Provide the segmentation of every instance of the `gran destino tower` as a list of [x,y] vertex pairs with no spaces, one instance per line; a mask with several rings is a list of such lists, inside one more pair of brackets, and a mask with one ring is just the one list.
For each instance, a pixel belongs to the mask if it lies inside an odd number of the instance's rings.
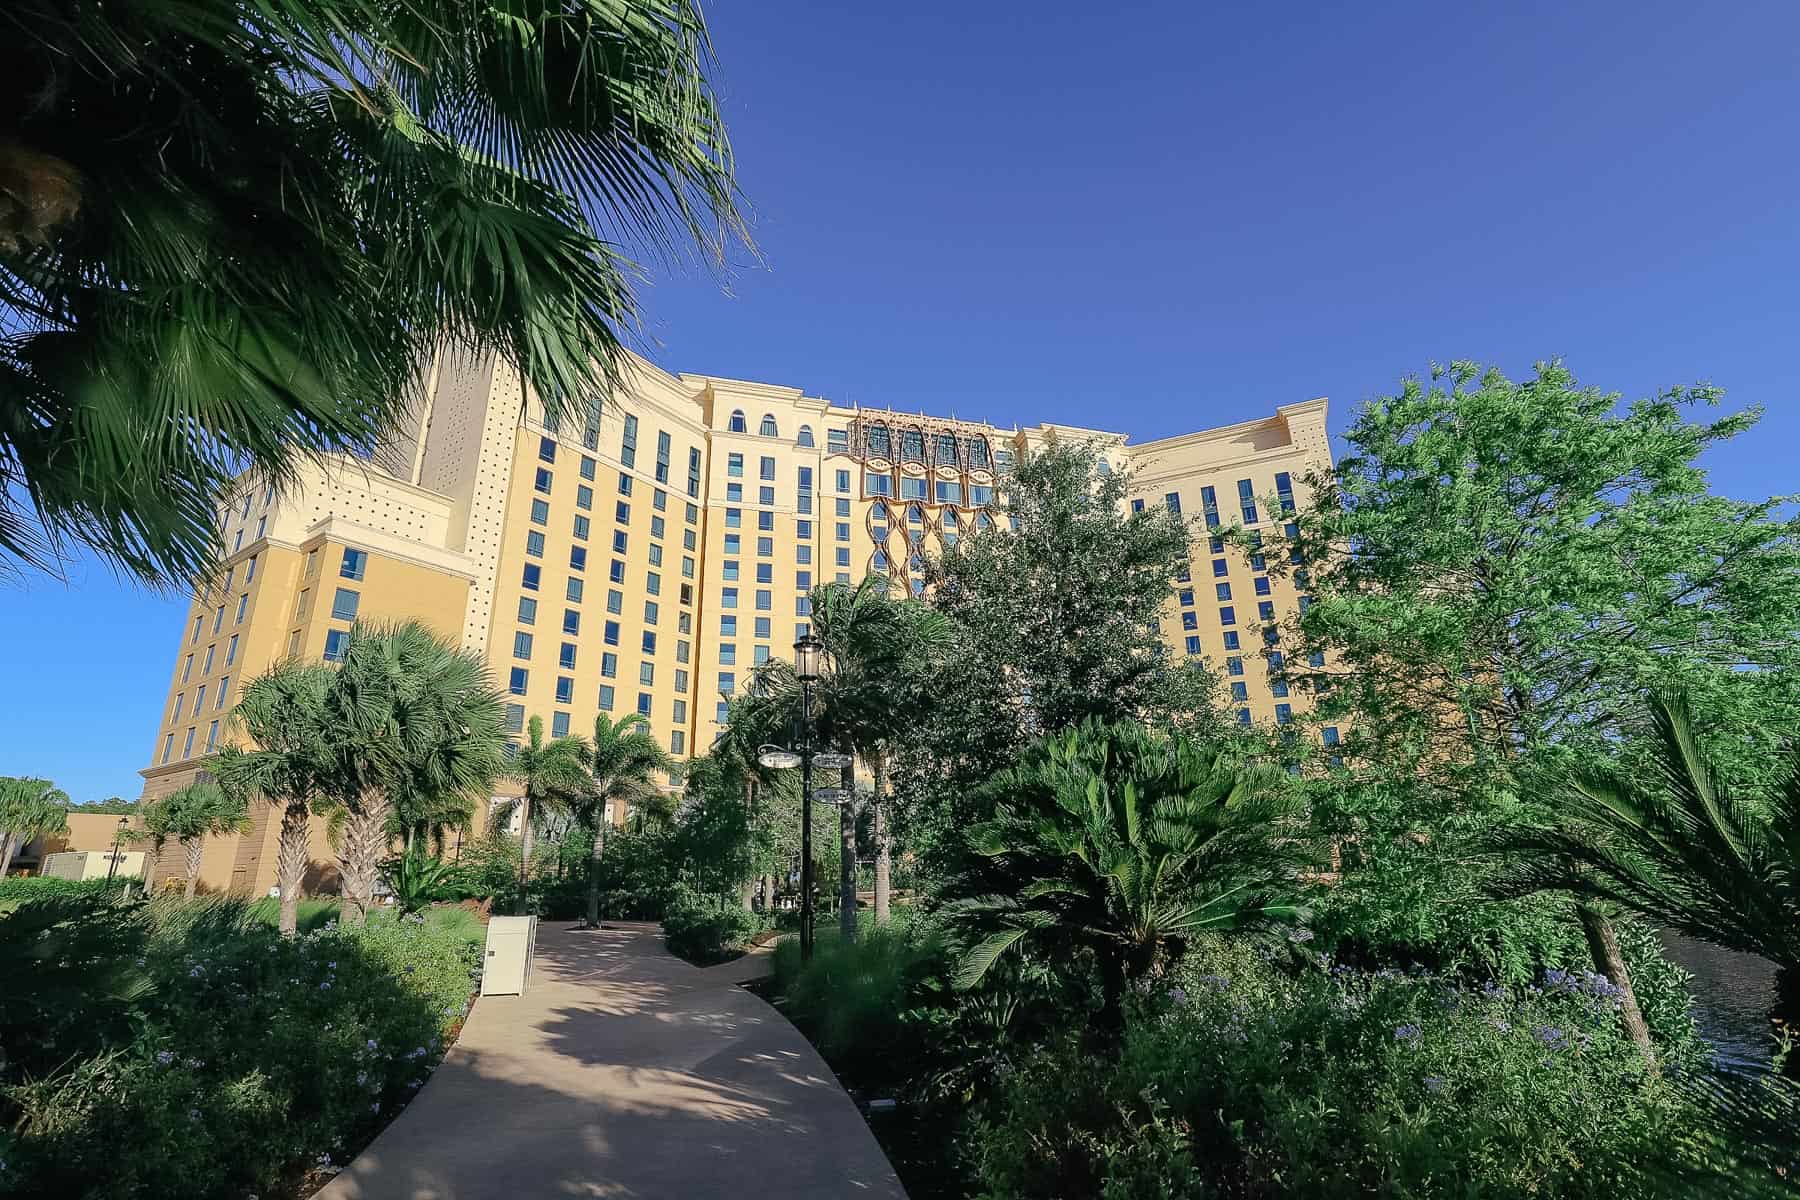
[[[816,584],[880,572],[917,591],[916,546],[930,554],[997,521],[996,492],[1017,457],[1055,438],[1096,443],[1112,468],[1133,471],[1133,507],[1160,504],[1215,525],[1275,529],[1304,498],[1302,478],[1330,466],[1323,398],[1281,407],[1263,419],[1136,445],[1119,434],[1054,424],[1021,429],[833,404],[795,388],[667,372],[631,357],[622,387],[594,424],[557,426],[502,361],[447,351],[429,366],[416,419],[376,461],[329,459],[282,493],[249,486],[220,512],[229,554],[184,619],[143,790],[152,799],[191,780],[230,732],[227,717],[242,683],[286,657],[335,659],[354,620],[419,619],[489,660],[515,732],[536,714],[554,735],[590,730],[596,713],[641,713],[677,760],[705,751],[746,671],[787,648],[808,625],[808,593]],[[1201,536],[1162,625],[1174,651],[1207,657],[1225,680],[1240,721],[1288,722],[1298,701],[1269,679],[1260,630],[1303,604],[1292,577],[1271,577],[1260,559]],[[276,824],[260,805],[252,831],[208,844],[202,882],[212,889],[264,893],[273,882]],[[332,859],[320,821],[313,840],[320,880]]]

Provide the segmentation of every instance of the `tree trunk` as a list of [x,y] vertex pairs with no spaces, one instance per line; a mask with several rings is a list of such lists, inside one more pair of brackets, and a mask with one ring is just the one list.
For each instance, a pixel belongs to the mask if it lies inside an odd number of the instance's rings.
[[146,899],[154,897],[155,879],[162,847],[162,842],[153,839],[147,845],[145,852],[145,863],[143,877],[144,895]]
[[[856,888],[857,876],[854,771],[853,765],[842,770],[842,787],[846,796],[840,807],[840,868],[839,915],[840,931],[845,940],[854,940],[857,932],[857,903]],[[851,753],[846,747],[844,753]]]
[[519,900],[517,911],[517,915],[526,915],[528,910],[528,889],[529,865],[532,846],[532,818],[529,794],[521,798],[521,866]]
[[0,839],[0,880],[5,878],[20,843],[18,838],[11,833],[5,833]]
[[608,821],[608,814],[603,804],[597,819],[588,863],[586,907],[586,927],[591,929],[600,928],[600,906],[599,871],[604,850],[605,832]]
[[886,925],[890,918],[891,890],[891,855],[886,804],[886,764],[884,754],[876,753],[871,762],[874,792],[871,800],[875,859],[874,866],[874,911],[877,925]]
[[387,823],[391,807],[385,795],[375,790],[363,794],[344,822],[339,856],[342,900],[341,921],[346,925],[362,925],[372,904],[379,862],[388,845]]
[[280,895],[279,932],[285,936],[294,936],[297,930],[297,902],[310,857],[308,820],[309,814],[307,803],[295,800],[285,805],[278,840],[277,872]]
[[204,842],[204,837],[196,837],[183,840],[182,844],[185,851],[185,870],[184,899],[190,900],[194,898],[202,861]]
[[1635,993],[1610,918],[1591,901],[1579,901],[1577,910],[1596,970],[1620,990],[1620,1016],[1629,1037],[1637,1045],[1647,1064],[1653,1071],[1657,1065],[1650,1034],[1635,997]]

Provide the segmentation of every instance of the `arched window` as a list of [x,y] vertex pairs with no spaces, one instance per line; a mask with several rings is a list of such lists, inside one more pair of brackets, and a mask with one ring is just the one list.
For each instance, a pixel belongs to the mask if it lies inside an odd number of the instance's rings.
[[745,415],[742,410],[734,410],[730,416],[728,428],[731,433],[747,433],[747,427]]
[[811,448],[815,446],[814,437],[811,427],[807,425],[801,425],[798,432],[797,446]]
[[1105,476],[1112,474],[1112,467],[1109,461],[1103,457],[1097,458],[1097,465],[1098,475]]
[[761,420],[758,435],[768,437],[779,437],[777,424],[774,417],[770,414],[765,414]]

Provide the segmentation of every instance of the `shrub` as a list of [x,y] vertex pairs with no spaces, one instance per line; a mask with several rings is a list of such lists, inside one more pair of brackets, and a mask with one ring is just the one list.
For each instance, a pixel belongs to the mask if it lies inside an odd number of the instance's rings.
[[50,877],[37,876],[31,877],[16,876],[0,879],[0,915],[26,902],[54,897],[76,897],[88,899],[100,899],[113,892],[122,891],[122,884],[101,879],[79,881]]
[[688,891],[676,891],[668,904],[662,922],[667,946],[671,952],[696,965],[716,963],[737,956],[752,937],[764,927],[761,916],[745,910],[732,899],[720,900],[699,897]]
[[977,1128],[975,1142],[983,1178],[992,1197],[1104,1196],[1116,1200],[1227,1195],[1610,1196],[1650,1191],[1654,1169],[1700,1153],[1689,1137],[1693,1114],[1669,1084],[1649,1072],[1623,1033],[1605,979],[1554,972],[1527,989],[1463,987],[1431,976],[1319,967],[1283,974],[1244,941],[1211,941],[1199,947],[1158,996],[1142,998],[1116,1064],[1093,1060],[1072,1038],[1047,1051],[1010,1082]]
[[132,1001],[131,1021],[86,1037],[9,1019],[0,1043],[33,1049],[30,1058],[8,1061],[0,1092],[8,1134],[0,1135],[1,1184],[37,1196],[233,1197],[299,1189],[306,1173],[322,1160],[347,1161],[412,1095],[435,1065],[466,1012],[480,951],[467,919],[433,921],[378,911],[361,930],[328,925],[294,939],[281,939],[240,901],[214,899],[190,903],[167,901],[93,911],[88,919],[132,926],[140,936],[134,962],[149,976],[150,990]]

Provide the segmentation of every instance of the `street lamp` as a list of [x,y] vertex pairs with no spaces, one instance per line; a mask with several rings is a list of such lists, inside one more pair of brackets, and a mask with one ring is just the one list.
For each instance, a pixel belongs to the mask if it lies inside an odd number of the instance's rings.
[[813,926],[814,908],[811,846],[813,735],[811,709],[811,688],[820,679],[823,644],[809,629],[793,645],[796,676],[801,685],[800,737],[799,750],[802,774],[802,859],[800,944],[803,963],[811,960],[814,936]]
[[113,882],[120,856],[120,848],[128,826],[128,817],[121,816],[117,823],[111,858],[107,879],[109,885]]

